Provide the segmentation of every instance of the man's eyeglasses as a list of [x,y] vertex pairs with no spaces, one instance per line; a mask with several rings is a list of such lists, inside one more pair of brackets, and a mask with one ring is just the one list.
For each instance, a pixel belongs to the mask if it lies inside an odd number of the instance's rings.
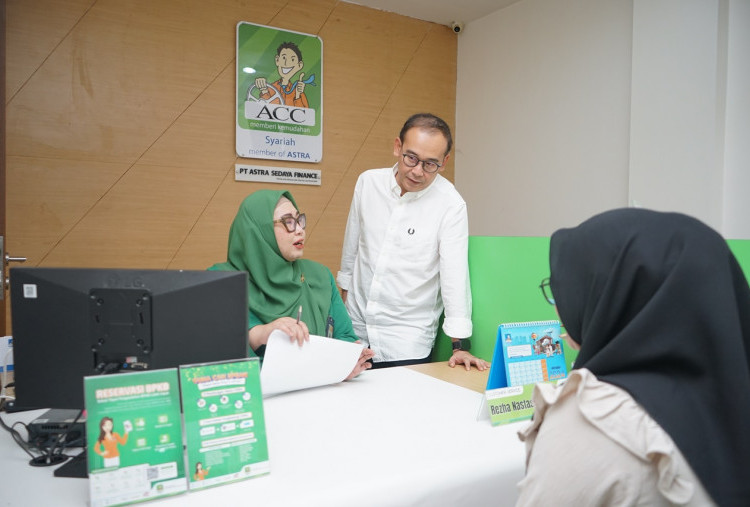
[[550,287],[550,278],[544,278],[539,286],[546,301],[551,305],[556,305],[555,300]]
[[284,215],[279,219],[273,221],[273,223],[282,223],[285,227],[287,231],[291,233],[295,232],[297,224],[304,230],[306,226],[306,217],[304,213],[302,213],[295,217],[290,214]]
[[403,155],[404,162],[407,167],[416,167],[421,161],[423,170],[427,173],[433,173],[437,171],[443,165],[433,161],[422,160],[412,154],[408,153],[404,153]]

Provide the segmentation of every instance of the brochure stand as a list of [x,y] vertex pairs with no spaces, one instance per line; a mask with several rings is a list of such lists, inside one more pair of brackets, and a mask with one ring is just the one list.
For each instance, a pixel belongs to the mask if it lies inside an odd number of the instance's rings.
[[197,489],[249,478],[270,472],[258,357],[240,360],[181,366],[176,368],[84,377],[87,450],[79,463],[88,463],[90,507],[122,505],[183,493],[189,489]]

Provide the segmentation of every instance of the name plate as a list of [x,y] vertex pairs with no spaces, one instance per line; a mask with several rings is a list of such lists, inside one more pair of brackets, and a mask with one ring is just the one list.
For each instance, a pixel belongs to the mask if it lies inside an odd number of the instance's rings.
[[535,383],[520,386],[505,387],[487,390],[485,397],[492,426],[530,419],[534,411],[534,405],[532,399],[532,395]]

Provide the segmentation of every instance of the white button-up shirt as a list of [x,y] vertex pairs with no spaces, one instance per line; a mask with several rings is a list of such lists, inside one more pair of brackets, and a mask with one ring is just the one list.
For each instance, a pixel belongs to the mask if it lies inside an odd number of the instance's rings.
[[408,192],[401,196],[401,189],[395,180],[395,167],[369,170],[361,174],[356,185],[349,213],[342,254],[341,268],[337,276],[338,285],[348,292],[346,303],[356,334],[375,351],[374,362],[425,358],[429,355],[433,346],[441,313],[445,310],[443,331],[452,338],[464,338],[472,335],[470,285],[468,271],[468,222],[466,204],[452,184],[440,175],[425,189],[419,192]]

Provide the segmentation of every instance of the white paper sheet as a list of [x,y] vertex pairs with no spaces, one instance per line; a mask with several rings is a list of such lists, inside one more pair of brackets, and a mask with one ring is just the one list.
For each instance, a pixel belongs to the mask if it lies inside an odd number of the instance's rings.
[[292,343],[289,336],[281,331],[275,330],[270,335],[267,343],[261,371],[261,385],[264,398],[286,392],[336,383],[345,379],[354,368],[361,354],[363,347],[362,343],[354,343],[313,335],[309,335],[310,341],[299,346],[296,341]]

